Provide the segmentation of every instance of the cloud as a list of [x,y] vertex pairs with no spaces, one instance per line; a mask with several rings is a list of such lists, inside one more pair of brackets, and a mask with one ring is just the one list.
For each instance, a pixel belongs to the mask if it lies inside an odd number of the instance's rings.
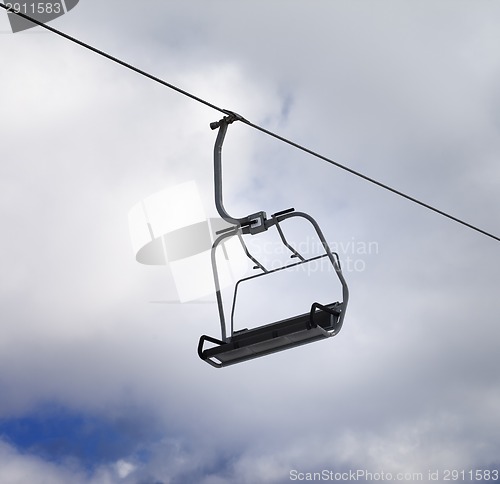
[[[50,35],[3,35],[0,47],[2,61],[0,199],[1,244],[0,315],[0,416],[11,423],[33,415],[41,425],[51,420],[39,410],[47,404],[110,424],[120,419],[131,427],[131,445],[112,455],[103,452],[90,472],[80,461],[55,462],[12,440],[12,432],[5,432],[0,449],[1,482],[288,482],[290,470],[357,469],[425,472],[441,466],[494,466],[498,455],[498,326],[498,244],[238,123],[231,125],[224,150],[226,208],[237,216],[263,209],[269,213],[293,206],[314,216],[339,252],[352,295],[343,331],[334,339],[218,371],[199,361],[195,350],[200,334],[218,335],[217,306],[150,304],[163,299],[173,285],[161,268],[137,265],[129,238],[127,214],[133,205],[163,188],[196,179],[209,216],[214,214],[211,189],[214,134],[207,125],[222,115]],[[415,7],[387,1],[386,7],[320,2],[244,2],[234,5],[216,1],[181,4],[151,2],[139,13],[134,2],[110,2],[98,7],[87,1],[53,24],[203,97],[395,187],[491,231],[497,233],[498,125],[497,7],[490,3],[422,3]],[[291,280],[275,286],[250,288],[241,302],[247,322],[267,320],[313,290],[312,274],[305,287]],[[335,281],[323,273],[315,275],[326,297],[335,297]],[[376,244],[377,250],[368,254],[344,249],[350,241]],[[307,229],[289,226],[292,243],[307,243]],[[349,267],[347,257],[363,260],[363,271]]]
[[118,460],[116,464],[116,469],[118,474],[121,479],[125,478],[131,474],[136,468],[137,467],[132,464],[124,460]]

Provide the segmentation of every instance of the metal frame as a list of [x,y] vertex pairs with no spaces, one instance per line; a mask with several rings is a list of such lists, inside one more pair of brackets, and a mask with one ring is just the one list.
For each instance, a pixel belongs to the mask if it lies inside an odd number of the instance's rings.
[[[242,331],[235,332],[233,319],[238,286],[242,282],[313,261],[327,256],[342,286],[343,301],[327,305],[313,303],[309,313],[251,330],[255,333],[277,328],[274,334],[282,333],[287,341],[264,350],[259,350],[258,354],[244,356],[236,362],[260,356],[335,335],[339,332],[342,326],[349,297],[349,291],[341,269],[338,254],[332,252],[317,222],[308,213],[296,212],[293,208],[273,214],[268,220],[265,212],[258,212],[242,218],[232,217],[226,210],[223,203],[222,182],[222,147],[229,123],[243,119],[235,113],[227,111],[228,115],[221,120],[210,125],[212,129],[219,129],[214,149],[214,172],[215,202],[218,213],[226,221],[235,227],[218,232],[211,250],[211,258],[221,329],[221,340],[204,335],[200,339],[198,351],[200,357],[215,367],[227,366],[225,364],[213,361],[207,356],[211,351],[203,349],[205,340],[220,346],[231,346],[231,350],[239,348],[240,344],[234,341],[241,338]],[[227,326],[218,274],[216,259],[217,248],[226,238],[237,236],[247,257],[255,263],[255,269],[261,269],[261,273],[247,277],[238,281],[235,286],[231,313],[230,334],[227,334]],[[248,250],[242,236],[246,234],[254,235],[266,231],[274,225],[283,243],[292,253],[291,257],[301,261],[268,271]],[[321,255],[306,259],[288,243],[280,224],[284,221],[297,216],[306,220],[313,226],[325,252]],[[304,324],[309,333],[304,337],[296,336],[294,342],[290,342],[286,335],[291,336],[286,331],[286,325]],[[327,315],[330,319],[330,323],[326,322],[324,314],[320,319],[316,310]],[[266,343],[265,339],[259,343]]]

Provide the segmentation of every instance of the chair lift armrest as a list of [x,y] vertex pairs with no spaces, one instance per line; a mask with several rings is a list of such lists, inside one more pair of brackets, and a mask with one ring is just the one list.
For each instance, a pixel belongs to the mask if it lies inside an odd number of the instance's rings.
[[215,344],[220,345],[224,345],[225,343],[224,342],[220,340],[206,335],[202,335],[200,338],[198,346],[198,354],[201,359],[206,361],[210,364],[215,367],[221,367],[222,365],[216,363],[208,358],[207,357],[203,352],[203,348],[205,341],[208,341]]
[[316,312],[316,309],[319,309],[330,314],[334,316],[339,316],[341,312],[340,305],[339,306],[337,310],[337,307],[333,308],[328,307],[316,302],[312,304],[310,314],[309,323],[311,328],[317,327],[317,324],[314,319],[314,316]]

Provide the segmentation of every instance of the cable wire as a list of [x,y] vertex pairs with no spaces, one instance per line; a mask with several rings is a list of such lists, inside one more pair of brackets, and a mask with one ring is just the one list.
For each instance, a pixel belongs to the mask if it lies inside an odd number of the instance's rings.
[[61,31],[47,25],[29,16],[0,3],[0,7],[4,8],[8,13],[12,13],[17,15],[36,24],[53,33],[87,49],[129,69],[177,92],[224,114],[226,111],[211,103],[188,92],[151,74],[132,65],[92,46]]
[[452,215],[434,207],[400,191],[350,168],[312,150],[265,129],[248,121],[244,120],[244,123],[256,129],[290,145],[311,155],[340,168],[375,185],[391,192],[432,211],[449,219],[465,226],[493,239],[500,242],[500,237],[492,234]]
[[[302,151],[331,164],[377,186],[393,193],[477,232],[500,242],[500,237],[499,237],[465,221],[445,212],[387,185],[327,157],[293,141],[288,139],[249,121],[240,115],[236,115],[237,119],[246,125]],[[222,108],[172,84],[101,50],[95,47],[52,27],[29,16],[0,3],[0,7],[4,9],[9,13],[15,14],[51,32],[114,62],[177,92],[202,104],[224,114],[235,115],[233,112]]]

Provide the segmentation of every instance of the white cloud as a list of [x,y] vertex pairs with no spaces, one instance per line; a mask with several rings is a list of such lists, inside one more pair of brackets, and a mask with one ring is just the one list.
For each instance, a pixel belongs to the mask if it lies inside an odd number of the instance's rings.
[[13,484],[23,484],[28,482],[34,484],[64,484],[70,482],[77,484],[83,483],[94,484],[113,484],[119,481],[114,479],[111,471],[104,468],[98,469],[93,476],[89,477],[80,469],[70,463],[60,465],[47,462],[38,457],[23,453],[18,451],[4,442],[0,440],[0,481],[4,483]]
[[116,464],[116,469],[118,474],[120,478],[124,479],[132,473],[133,473],[136,468],[136,466],[131,463],[124,460],[119,460]]
[[[346,272],[352,296],[342,333],[332,340],[216,372],[195,355],[199,334],[219,334],[216,306],[148,304],[165,298],[169,282],[160,271],[136,264],[129,238],[127,212],[136,202],[165,187],[196,178],[210,214],[214,133],[207,126],[221,115],[48,34],[2,35],[0,49],[2,61],[0,199],[1,246],[0,315],[1,416],[20,416],[47,401],[110,418],[130,406],[152,415],[162,433],[175,435],[150,446],[151,460],[142,463],[132,454],[99,469],[92,478],[1,444],[0,482],[104,482],[144,480],[177,482],[194,473],[200,482],[286,482],[290,466],[363,466],[418,470],[448,464],[488,465],[498,456],[497,384],[498,244],[238,124],[231,125],[224,151],[226,207],[239,216],[254,210],[274,211],[294,206],[317,217],[329,241],[376,241],[378,253],[363,257],[366,270]],[[328,2],[292,2],[285,10],[279,2],[192,2],[187,4],[148,2],[149,14],[138,12],[134,2],[108,2],[103,6],[89,0],[56,21],[57,25],[186,89],[265,126],[493,232],[497,232],[498,95],[498,7],[490,3],[420,3],[418,9],[390,1],[387,8]],[[270,318],[268,307],[258,303],[251,316]],[[294,297],[294,293],[275,298],[276,307]],[[294,242],[301,242],[302,229],[292,229]]]

